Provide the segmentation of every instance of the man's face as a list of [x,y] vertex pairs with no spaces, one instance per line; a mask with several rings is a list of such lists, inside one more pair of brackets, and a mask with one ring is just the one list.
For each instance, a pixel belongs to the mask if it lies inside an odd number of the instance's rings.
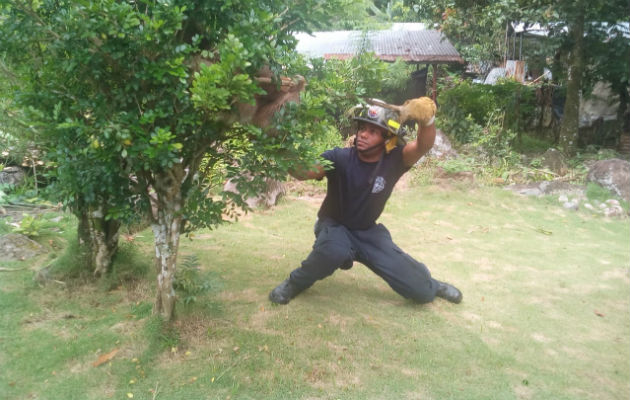
[[385,141],[386,130],[376,125],[368,123],[360,123],[356,137],[356,147],[359,152],[381,151]]

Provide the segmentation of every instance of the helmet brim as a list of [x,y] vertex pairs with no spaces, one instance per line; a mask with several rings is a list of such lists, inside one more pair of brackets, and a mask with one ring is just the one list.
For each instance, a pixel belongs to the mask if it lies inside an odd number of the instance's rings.
[[393,128],[383,124],[377,122],[371,119],[366,118],[362,117],[353,117],[354,122],[355,121],[359,121],[371,124],[372,125],[377,126],[381,128],[386,130],[389,134],[395,135],[396,132],[393,129]]

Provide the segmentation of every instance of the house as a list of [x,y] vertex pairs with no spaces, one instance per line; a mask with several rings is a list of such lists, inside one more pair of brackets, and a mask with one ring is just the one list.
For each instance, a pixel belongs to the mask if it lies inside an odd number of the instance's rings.
[[[376,57],[385,62],[393,62],[400,58],[408,63],[417,65],[417,69],[411,76],[413,86],[418,86],[414,96],[425,95],[427,70],[430,64],[435,72],[441,64],[464,64],[465,62],[443,33],[438,31],[426,28],[424,24],[416,23],[394,23],[390,29],[377,31],[340,31],[305,33],[296,34],[298,52],[310,58],[339,59],[348,59],[362,51],[369,51],[374,53]],[[433,77],[433,97],[436,93],[435,89],[437,73]],[[419,69],[424,64],[425,68]]]

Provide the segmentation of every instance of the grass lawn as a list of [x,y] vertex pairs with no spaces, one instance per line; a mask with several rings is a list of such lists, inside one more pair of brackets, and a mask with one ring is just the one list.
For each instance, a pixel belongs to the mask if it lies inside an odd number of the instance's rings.
[[[429,267],[436,278],[454,283],[465,295],[459,306],[438,299],[430,305],[416,305],[400,297],[360,263],[317,284],[285,306],[273,306],[267,299],[268,292],[307,256],[313,241],[312,227],[320,199],[289,197],[276,208],[244,216],[239,222],[210,231],[197,232],[193,240],[182,239],[180,257],[196,255],[206,278],[212,282],[212,292],[188,306],[179,303],[177,323],[169,330],[151,315],[155,276],[113,287],[103,284],[50,284],[43,288],[32,282],[33,272],[50,261],[50,255],[29,261],[0,263],[1,268],[23,269],[0,274],[0,399],[431,399],[625,399],[630,397],[630,225],[628,219],[615,219],[562,209],[554,198],[526,198],[495,188],[421,186],[395,192],[381,219],[399,246]],[[136,263],[151,263],[152,235],[147,229],[123,247],[134,249]]]

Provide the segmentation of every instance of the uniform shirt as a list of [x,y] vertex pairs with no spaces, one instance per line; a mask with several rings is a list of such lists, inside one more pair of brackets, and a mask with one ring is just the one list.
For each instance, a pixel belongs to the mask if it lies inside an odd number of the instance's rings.
[[404,165],[402,158],[402,145],[391,150],[389,154],[384,154],[381,162],[365,162],[360,160],[355,147],[345,148],[336,148],[323,153],[322,157],[332,162],[333,167],[326,172],[327,180],[327,193],[318,213],[319,219],[331,218],[352,230],[363,230],[372,227],[382,212],[396,182],[410,168]]

